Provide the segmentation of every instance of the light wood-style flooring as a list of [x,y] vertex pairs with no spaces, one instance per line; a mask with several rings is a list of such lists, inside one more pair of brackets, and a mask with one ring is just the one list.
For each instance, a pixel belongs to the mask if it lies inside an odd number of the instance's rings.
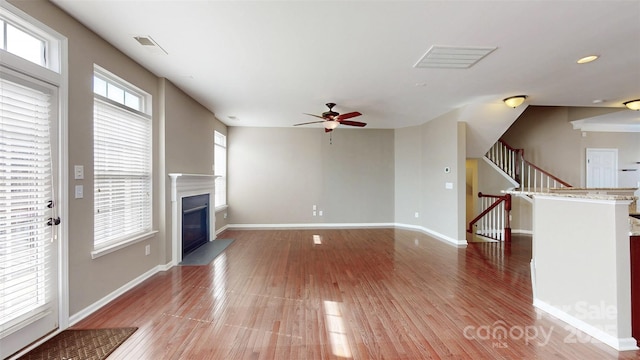
[[[247,230],[227,231],[218,238],[235,238],[234,242],[208,266],[176,267],[156,275],[74,326],[78,328],[136,326],[140,329],[112,354],[109,359],[484,359],[640,359],[640,352],[618,352],[548,315],[537,312],[533,306],[530,275],[531,238],[514,236],[511,247],[495,243],[476,243],[464,248],[457,248],[414,231],[394,229],[339,229],[335,230]],[[313,235],[320,235],[321,244],[314,244]]]

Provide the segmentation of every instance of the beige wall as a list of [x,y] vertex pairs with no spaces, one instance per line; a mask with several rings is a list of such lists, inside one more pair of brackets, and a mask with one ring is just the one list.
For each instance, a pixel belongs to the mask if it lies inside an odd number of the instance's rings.
[[[397,223],[419,227],[442,235],[451,241],[465,240],[466,194],[465,130],[465,124],[458,122],[459,114],[455,110],[422,125],[395,130],[396,151],[395,156],[395,219]],[[452,183],[453,189],[445,189],[445,183]],[[451,172],[444,172],[448,166]],[[419,218],[414,217],[417,211]]]
[[[230,127],[228,136],[229,174],[229,222],[233,224],[296,224],[329,223],[339,224],[370,223],[393,223],[394,145],[393,130],[351,129],[338,128],[331,136],[318,128],[264,128]],[[312,205],[323,212],[323,216],[312,216]]]
[[[170,182],[166,174],[171,173],[206,174],[214,174],[213,168],[214,160],[214,130],[227,135],[227,126],[215,118],[214,114],[190,97],[169,81],[165,79],[159,79],[159,85],[162,101],[161,112],[165,113],[163,118],[165,131],[164,138],[165,182],[165,202],[164,207],[166,216],[165,233],[172,234],[172,225],[170,219],[171,209],[170,190]],[[170,263],[172,256],[172,246],[169,234],[162,250],[162,258],[165,263]],[[221,214],[216,214],[216,230],[226,225],[226,221]]]
[[[83,165],[85,169],[85,180],[75,180],[69,172],[69,193],[73,194],[74,185],[84,185],[84,199],[69,199],[69,219],[61,219],[68,222],[69,300],[69,314],[73,317],[123,286],[160,265],[165,265],[170,257],[170,249],[165,236],[170,229],[165,220],[169,203],[166,190],[167,171],[183,171],[211,173],[214,128],[226,133],[225,126],[213,118],[212,114],[172,85],[146,70],[49,2],[42,0],[25,1],[11,0],[12,4],[68,38],[69,99],[68,112],[68,161],[70,172],[74,165]],[[158,233],[152,238],[95,259],[89,254],[93,249],[93,140],[92,135],[93,113],[93,69],[94,63],[122,78],[152,95],[153,99],[153,223]],[[151,245],[151,256],[145,256],[145,245]],[[190,160],[185,159],[193,153],[203,153]],[[165,137],[165,125],[172,135]],[[197,142],[192,141],[193,137],[200,137]],[[171,154],[165,161],[165,154]]]

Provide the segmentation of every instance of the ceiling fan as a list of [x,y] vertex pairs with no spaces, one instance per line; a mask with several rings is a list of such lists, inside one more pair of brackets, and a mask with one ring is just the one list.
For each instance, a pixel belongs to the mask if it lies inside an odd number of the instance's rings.
[[329,109],[329,111],[323,112],[321,116],[312,114],[305,113],[305,115],[314,116],[323,120],[294,124],[293,126],[307,125],[309,124],[322,123],[325,128],[325,132],[331,132],[340,125],[346,125],[350,126],[363,127],[368,124],[361,122],[357,121],[347,120],[348,119],[363,115],[359,112],[352,112],[344,114],[340,114],[332,110],[336,103],[327,103],[326,105]]

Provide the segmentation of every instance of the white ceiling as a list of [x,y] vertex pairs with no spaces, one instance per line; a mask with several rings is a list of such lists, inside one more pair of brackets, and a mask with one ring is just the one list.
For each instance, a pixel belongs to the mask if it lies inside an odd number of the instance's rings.
[[[421,124],[453,109],[472,105],[496,103],[511,95],[527,94],[529,105],[623,107],[622,102],[640,98],[640,1],[258,1],[84,0],[51,0],[129,56],[157,75],[168,79],[216,114],[219,119],[230,126],[271,126],[284,127],[314,119],[301,113],[323,113],[327,102],[337,102],[335,110],[341,113],[360,111],[364,116],[354,119],[369,123],[368,128],[396,128]],[[470,69],[419,69],[412,67],[432,45],[498,48]],[[132,38],[141,35],[152,37],[168,54],[159,56],[150,52]],[[590,54],[601,55],[597,62],[581,65],[576,64],[576,59]],[[623,122],[640,121],[640,112],[627,111]],[[605,100],[595,106],[593,100]]]

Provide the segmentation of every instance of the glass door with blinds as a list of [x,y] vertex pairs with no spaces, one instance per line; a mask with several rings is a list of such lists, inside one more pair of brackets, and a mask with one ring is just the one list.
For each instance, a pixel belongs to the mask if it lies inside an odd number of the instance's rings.
[[59,222],[55,192],[57,181],[56,167],[58,110],[57,88],[26,76],[11,72],[0,67],[0,358],[4,358],[58,328],[58,226]]

